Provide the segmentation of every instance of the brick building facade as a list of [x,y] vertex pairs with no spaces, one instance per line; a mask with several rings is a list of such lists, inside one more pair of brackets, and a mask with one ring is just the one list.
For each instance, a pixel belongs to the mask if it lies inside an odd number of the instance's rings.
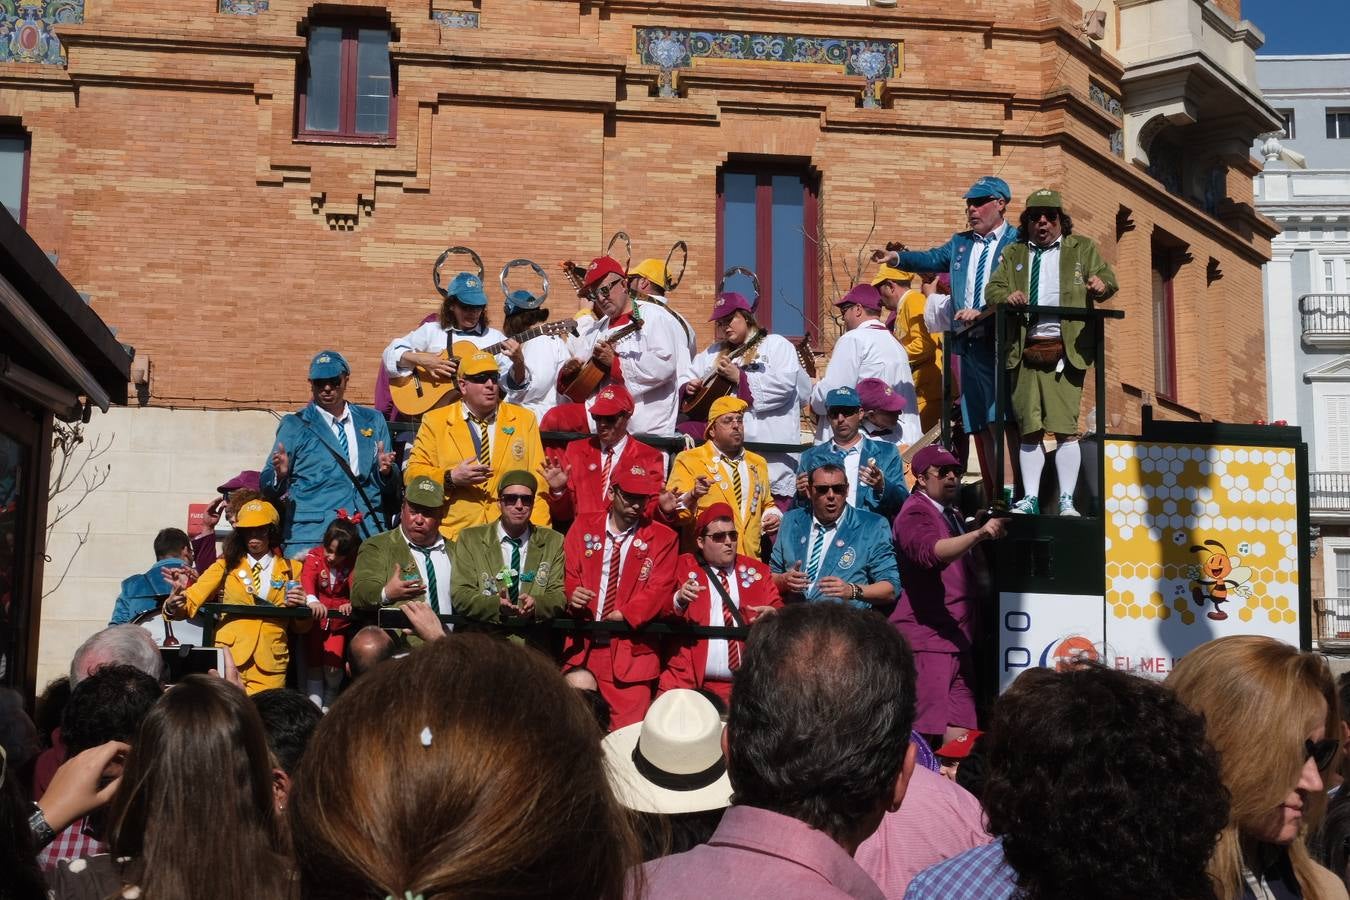
[[[1100,20],[1067,0],[1010,0],[1000,3],[726,0],[197,0],[50,0],[8,20],[10,57],[0,64],[0,122],[23,148],[22,214],[28,229],[136,355],[141,405],[176,410],[127,410],[106,419],[138,438],[101,501],[103,551],[86,549],[71,582],[99,602],[60,591],[46,617],[91,625],[103,614],[110,580],[91,560],[148,558],[148,531],[180,520],[183,499],[207,497],[220,472],[262,464],[271,419],[232,408],[292,408],[308,398],[304,366],[318,348],[339,347],[354,364],[353,400],[369,400],[380,349],[436,307],[431,264],[447,245],[470,245],[484,258],[491,282],[505,261],[525,255],[546,265],[597,254],[616,230],[631,234],[635,261],[689,243],[688,272],[673,299],[706,339],[719,268],[749,252],[736,215],[753,215],[758,263],[771,259],[773,318],[804,317],[825,351],[833,339],[827,304],[847,287],[860,250],[892,238],[918,248],[942,242],[964,221],[959,196],[978,174],[997,173],[1013,186],[1012,216],[1032,189],[1061,188],[1078,233],[1093,237],[1119,273],[1125,321],[1109,325],[1110,428],[1134,430],[1142,402],[1155,401],[1164,415],[1248,422],[1266,413],[1261,272],[1275,228],[1252,211],[1253,138],[1280,125],[1256,92],[1250,65],[1261,34],[1241,19],[1237,0],[1106,0]],[[197,463],[163,467],[176,449],[197,454]],[[556,314],[575,308],[560,286],[550,303]],[[753,210],[732,194],[754,186]]]

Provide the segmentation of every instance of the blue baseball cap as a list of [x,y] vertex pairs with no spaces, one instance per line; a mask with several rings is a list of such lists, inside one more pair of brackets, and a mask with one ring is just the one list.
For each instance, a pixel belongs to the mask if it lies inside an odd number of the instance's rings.
[[313,358],[309,370],[308,379],[311,381],[338,377],[351,372],[348,363],[340,353],[330,350],[323,350]]
[[505,307],[508,314],[525,310],[532,310],[542,307],[545,297],[537,296],[527,290],[519,289],[509,293],[506,297]]
[[993,176],[985,176],[978,179],[964,195],[963,199],[970,199],[980,197],[996,197],[1007,201],[1011,201],[1011,192],[1007,183],[1000,178]]
[[826,393],[825,402],[826,408],[839,407],[849,407],[854,408],[861,407],[861,403],[857,390],[852,387],[838,387]]
[[458,302],[466,306],[485,307],[487,303],[487,298],[484,292],[481,278],[474,274],[465,272],[461,272],[455,276],[445,293],[448,297],[452,297]]

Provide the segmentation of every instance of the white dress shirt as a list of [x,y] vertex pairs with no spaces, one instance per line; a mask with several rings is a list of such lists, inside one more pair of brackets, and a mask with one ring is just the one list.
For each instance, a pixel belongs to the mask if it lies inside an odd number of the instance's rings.
[[545,335],[526,342],[521,346],[528,374],[538,373],[538,377],[530,377],[523,388],[506,390],[505,395],[507,402],[525,407],[535,414],[536,420],[542,420],[544,414],[557,405],[556,376],[566,361],[570,358],[565,341],[554,335]]
[[[972,234],[973,243],[970,249],[969,271],[965,281],[965,295],[959,309],[983,309],[985,305],[984,296],[976,297],[974,293],[981,256],[985,255],[985,261],[983,277],[979,279],[982,289],[987,286],[999,256],[998,243],[1010,225],[1005,221],[983,237]],[[989,253],[983,254],[987,245]]]
[[[728,681],[732,680],[729,659],[728,643],[726,639],[711,639],[707,639],[707,655],[705,667],[705,680]],[[709,621],[703,624],[714,626],[724,626],[723,601],[717,584],[712,583],[716,578],[717,567],[707,566],[715,574],[710,578],[709,591],[710,607]],[[727,591],[737,610],[742,609],[734,563],[730,568],[723,570],[727,576]]]
[[615,533],[610,530],[610,523],[607,517],[604,547],[602,552],[600,581],[597,591],[597,605],[595,617],[597,621],[603,619],[606,613],[604,603],[608,588],[609,576],[613,553],[619,553],[619,561],[616,576],[620,578],[637,524],[621,532]]
[[891,386],[906,402],[899,419],[902,442],[910,446],[923,436],[917,411],[917,397],[914,389],[910,365],[906,351],[882,322],[876,319],[869,319],[838,338],[825,372],[813,390],[811,404],[818,417],[816,443],[823,442],[828,434],[826,395],[835,388],[844,387],[854,388],[860,380],[873,377],[879,378]]
[[[408,547],[423,584],[429,586],[423,550],[429,550],[437,582],[437,604],[441,614],[450,614],[452,609],[450,585],[451,573],[451,563],[444,539],[438,538],[436,543],[426,548],[422,548],[408,540],[406,534],[400,533]],[[382,605],[389,602],[382,588],[381,595]]]
[[[243,564],[246,571],[243,572],[243,578],[249,593],[267,600],[270,590],[270,584],[276,559],[274,554],[268,553],[262,558],[256,558],[245,552]],[[256,584],[262,586],[256,591],[252,573],[254,566],[262,562],[262,567]]]
[[[344,404],[343,414],[341,418],[335,417],[316,405],[315,407],[319,412],[328,426],[333,430],[335,437],[339,429],[343,431],[347,439],[348,460],[350,471],[354,473],[359,472],[359,449],[357,443],[357,435],[349,404]],[[339,438],[339,447],[341,443]]]
[[[503,569],[510,569],[512,550],[512,546],[509,540],[517,540],[520,546],[519,553],[519,564],[523,570],[525,563],[529,541],[532,533],[532,527],[527,524],[526,529],[518,539],[511,539],[498,518],[497,529],[496,527],[502,557]],[[514,577],[518,578],[521,573],[517,571]]]
[[850,506],[857,507],[857,499],[859,487],[859,479],[858,475],[861,462],[862,439],[860,435],[853,446],[849,448],[844,448],[835,443],[834,447],[843,457],[843,465],[849,486],[849,491],[847,501]]
[[810,532],[808,532],[804,555],[802,559],[802,571],[809,573],[809,565],[811,557],[811,552],[816,540],[817,529],[823,526],[824,532],[816,576],[811,582],[804,593],[810,593],[815,590],[820,579],[828,574],[825,570],[824,562],[828,554],[838,528],[839,519],[829,525],[825,525],[813,516]]
[[[495,426],[497,412],[495,409],[486,420],[487,424],[488,451],[487,456],[490,461],[494,458],[493,453],[495,446],[496,434],[497,430]],[[464,420],[472,436],[471,441],[479,437],[478,425],[473,421],[473,414],[467,405],[461,402],[461,408]]]
[[744,450],[734,462],[730,457],[718,452],[716,457],[727,480],[724,485],[726,492],[734,495],[732,474],[734,469],[741,487],[739,516],[744,519],[748,514],[754,486]]
[[[407,335],[393,340],[383,352],[382,359],[386,372],[391,378],[411,375],[413,368],[401,366],[399,361],[403,354],[410,351],[438,354],[446,350],[449,345],[461,341],[467,341],[481,349],[505,340],[505,336],[500,330],[491,327],[485,328],[482,334],[453,330],[449,332],[436,321],[424,323]],[[513,365],[511,358],[505,354],[499,353],[496,358],[504,386]],[[511,385],[512,389],[526,389],[532,380],[527,360],[525,380],[521,385]]]
[[[1037,304],[1037,308],[1060,306],[1060,271],[1061,241],[1056,240],[1050,247],[1041,252],[1039,270]],[[1056,316],[1043,316],[1038,318],[1028,334],[1029,339],[1057,338],[1061,335],[1060,319]],[[1030,269],[1036,254],[1036,246],[1029,243],[1029,254],[1027,263],[1028,297],[1030,299]]]
[[601,495],[602,499],[608,497],[610,489],[610,483],[615,473],[614,466],[618,465],[627,443],[628,436],[626,432],[613,446],[607,449],[601,444],[599,450],[600,462],[598,471],[603,471],[606,455],[610,453],[610,469],[609,476],[602,483]]

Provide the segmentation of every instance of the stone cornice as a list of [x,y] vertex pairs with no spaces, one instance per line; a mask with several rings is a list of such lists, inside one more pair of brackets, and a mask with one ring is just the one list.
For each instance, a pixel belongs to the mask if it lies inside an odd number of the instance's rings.
[[552,0],[602,11],[637,13],[653,17],[675,17],[685,21],[693,17],[738,21],[793,24],[868,29],[882,28],[893,29],[900,28],[984,32],[994,27],[995,18],[978,16],[947,17],[910,14],[902,10],[876,7],[851,7],[827,4],[779,2],[775,0],[738,0],[732,3],[703,0],[571,0]]
[[214,32],[209,33],[136,28],[124,25],[110,26],[86,23],[78,25],[62,25],[61,40],[68,47],[92,47],[137,50],[229,53],[249,56],[299,59],[306,46],[306,39],[300,36],[286,37],[270,35],[263,39],[256,33],[227,37]]

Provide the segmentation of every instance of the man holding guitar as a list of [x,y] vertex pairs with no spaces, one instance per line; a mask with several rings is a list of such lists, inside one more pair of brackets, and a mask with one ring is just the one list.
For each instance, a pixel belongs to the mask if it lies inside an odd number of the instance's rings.
[[[716,334],[721,338],[699,354],[681,376],[683,398],[681,407],[692,423],[704,421],[711,402],[720,396],[737,396],[751,405],[744,413],[745,440],[752,442],[795,444],[801,443],[800,407],[809,400],[812,385],[801,364],[796,348],[782,336],[771,334],[758,325],[750,300],[737,291],[720,294],[709,319],[716,327]],[[772,492],[784,511],[790,506],[795,492],[795,472],[798,454],[765,452]],[[696,434],[700,436],[705,426],[699,425]]]
[[599,319],[581,323],[580,335],[568,343],[573,359],[559,375],[559,392],[577,401],[592,404],[595,392],[608,383],[623,383],[633,397],[634,409],[629,429],[636,434],[674,435],[678,410],[677,375],[689,365],[688,341],[676,317],[658,303],[635,302],[628,287],[624,268],[610,256],[603,256],[593,260],[582,281],[578,296],[594,298]]
[[[498,369],[507,390],[522,391],[529,387],[530,377],[519,342],[508,338],[499,330],[488,326],[486,319],[487,300],[480,277],[468,272],[461,272],[455,276],[445,294],[437,320],[424,323],[412,332],[391,342],[383,353],[383,362],[392,384],[405,381],[415,374],[439,384],[454,380],[459,358],[446,352],[453,343],[466,341],[479,349],[501,343],[501,351],[497,356]],[[417,413],[400,407],[404,413]]]

